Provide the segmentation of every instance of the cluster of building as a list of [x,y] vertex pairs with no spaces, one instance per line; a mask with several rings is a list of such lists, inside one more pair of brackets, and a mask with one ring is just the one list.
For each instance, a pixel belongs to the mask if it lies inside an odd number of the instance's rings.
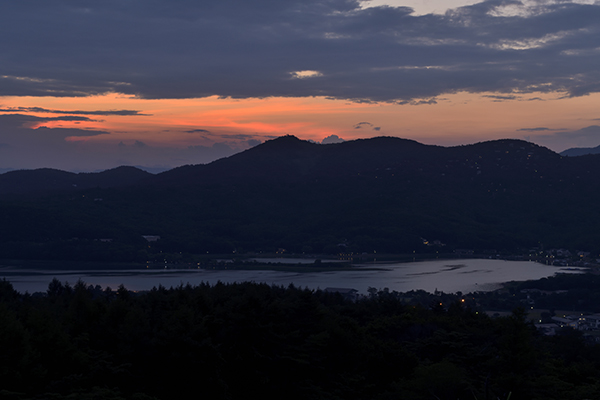
[[[563,315],[562,317],[556,316],[551,317],[552,322],[535,324],[536,328],[544,334],[547,335],[555,335],[560,329],[569,328],[582,331],[594,341],[596,342],[600,342],[600,314],[589,314],[587,315],[582,314],[578,315]],[[599,335],[593,335],[596,331]]]

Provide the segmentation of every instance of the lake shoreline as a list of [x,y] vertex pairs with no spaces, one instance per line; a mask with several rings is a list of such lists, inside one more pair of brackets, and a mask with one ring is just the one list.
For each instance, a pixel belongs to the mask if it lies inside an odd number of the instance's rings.
[[[439,261],[464,260],[480,260],[531,261],[546,265],[548,261],[523,255],[505,255],[473,254],[466,255],[453,253],[427,254],[403,254],[365,255],[335,258],[328,255],[294,255],[284,256],[276,254],[245,255],[233,257],[224,254],[218,255],[206,256],[199,262],[174,262],[164,261],[130,262],[79,261],[65,260],[0,260],[0,269],[13,268],[51,270],[105,270],[110,271],[159,269],[182,270],[202,269],[213,270],[260,270],[302,272],[314,272],[334,270],[351,270],[357,267],[371,266],[377,270],[382,265]],[[591,264],[590,269],[599,266]]]
[[356,289],[360,293],[366,293],[369,288],[388,289],[392,291],[404,292],[412,290],[455,292],[492,291],[500,288],[506,283],[512,281],[523,281],[552,276],[558,273],[582,273],[584,269],[568,270],[535,262],[480,259],[420,261],[411,263],[393,263],[345,265],[336,262],[334,266],[293,266],[252,264],[249,268],[243,269],[225,267],[212,269],[204,268],[141,268],[119,269],[58,269],[7,267],[0,268],[0,276],[12,283],[17,291],[33,293],[46,291],[49,283],[53,278],[73,284],[81,280],[87,285],[116,288],[123,284],[129,290],[138,291],[149,290],[157,286],[172,287],[190,285],[243,282],[254,282],[282,286],[292,285],[314,289],[331,287]]

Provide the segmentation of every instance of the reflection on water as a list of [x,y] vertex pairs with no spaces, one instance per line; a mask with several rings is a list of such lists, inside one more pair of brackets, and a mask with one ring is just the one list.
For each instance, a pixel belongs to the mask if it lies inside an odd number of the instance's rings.
[[89,285],[98,285],[115,289],[122,284],[130,290],[148,290],[160,284],[168,288],[186,284],[197,285],[203,282],[214,284],[220,281],[226,283],[247,281],[286,286],[290,284],[313,289],[331,287],[353,288],[366,295],[368,287],[380,289],[386,288],[403,292],[420,289],[432,292],[438,290],[450,293],[460,291],[465,292],[495,290],[502,282],[528,280],[551,276],[557,273],[578,273],[582,271],[571,268],[567,269],[525,261],[483,260],[441,260],[411,263],[378,264],[374,271],[372,264],[359,266],[350,271],[337,271],[300,273],[271,271],[211,270],[160,270],[94,271],[20,270],[16,268],[0,268],[0,278],[5,277],[19,292],[45,292],[50,281],[55,277],[61,281],[73,284],[80,279]]

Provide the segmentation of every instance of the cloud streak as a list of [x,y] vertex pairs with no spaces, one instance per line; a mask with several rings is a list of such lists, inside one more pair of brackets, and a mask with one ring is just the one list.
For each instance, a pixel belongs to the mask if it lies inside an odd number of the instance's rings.
[[68,122],[95,121],[87,117],[77,116],[47,117],[40,117],[22,114],[0,114],[0,129],[4,130],[8,128],[28,128],[35,124],[39,124],[47,122],[63,121]]
[[[600,5],[578,4],[567,1],[528,2],[529,6],[510,0],[490,0],[449,11],[442,15],[414,15],[409,7],[361,7],[360,2],[352,0],[259,0],[253,1],[223,0],[206,7],[206,2],[156,0],[149,3],[141,0],[69,1],[28,0],[1,4],[0,9],[0,34],[7,39],[0,42],[0,86],[4,95],[23,96],[86,96],[115,92],[147,98],[195,98],[215,95],[234,98],[319,96],[357,101],[394,102],[401,104],[433,104],[437,96],[463,91],[500,93],[499,101],[510,100],[515,94],[558,92],[565,96],[581,96],[600,91]],[[68,114],[91,115],[140,115],[137,111],[119,110],[102,112],[63,112]],[[31,29],[31,21],[36,21],[36,29]]]
[[371,123],[369,122],[360,122],[355,125],[354,124],[354,129],[358,129],[369,128],[376,131],[380,131],[381,129],[381,127],[375,126]]
[[0,115],[0,173],[3,169],[36,168],[48,167],[76,171],[88,171],[101,170],[121,165],[132,165],[156,168],[163,170],[186,164],[207,163],[233,154],[261,142],[246,135],[244,143],[217,141],[208,146],[196,145],[182,147],[156,145],[143,140],[131,139],[117,142],[111,141],[94,141],[93,138],[98,136],[109,137],[111,133],[101,130],[38,126],[44,122],[62,120],[70,121],[74,118],[88,118],[81,116],[41,117],[19,114]]
[[536,127],[534,128],[521,128],[516,131],[520,131],[533,132],[548,131],[557,131],[566,130],[564,129],[553,129],[545,127]]
[[0,108],[0,112],[14,112],[39,113],[79,115],[111,116],[146,116],[151,114],[143,114],[139,111],[135,110],[97,110],[93,111],[73,110],[64,110],[48,109],[40,107],[10,107],[6,108]]
[[554,132],[550,132],[544,135],[540,135],[535,138],[542,144],[556,148],[566,149],[576,147],[585,147],[583,148],[596,147],[600,141],[600,126],[596,125],[591,125],[574,131],[560,130],[554,130],[546,129],[549,131],[556,131]]

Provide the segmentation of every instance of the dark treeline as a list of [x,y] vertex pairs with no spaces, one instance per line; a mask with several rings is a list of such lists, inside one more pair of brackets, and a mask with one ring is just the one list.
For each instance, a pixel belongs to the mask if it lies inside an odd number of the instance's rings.
[[352,303],[339,294],[291,287],[286,288],[253,283],[186,286],[168,289],[160,287],[144,293],[132,293],[121,287],[113,292],[79,282],[72,286],[53,280],[45,295],[18,294],[7,281],[0,281],[0,396],[4,399],[221,399],[274,398],[331,399],[568,399],[597,398],[600,391],[600,347],[585,344],[574,330],[551,338],[538,335],[520,308],[509,317],[491,318],[466,306],[458,295],[423,297],[418,303],[401,293],[372,290],[369,297]]
[[[600,275],[589,273],[584,274],[559,274],[553,277],[543,278],[539,280],[522,282],[517,286],[521,293],[515,293],[515,297],[520,297],[527,296],[534,301],[537,308],[572,310],[591,313],[600,313]],[[527,291],[526,295],[522,294]],[[537,289],[533,291],[530,289]]]

